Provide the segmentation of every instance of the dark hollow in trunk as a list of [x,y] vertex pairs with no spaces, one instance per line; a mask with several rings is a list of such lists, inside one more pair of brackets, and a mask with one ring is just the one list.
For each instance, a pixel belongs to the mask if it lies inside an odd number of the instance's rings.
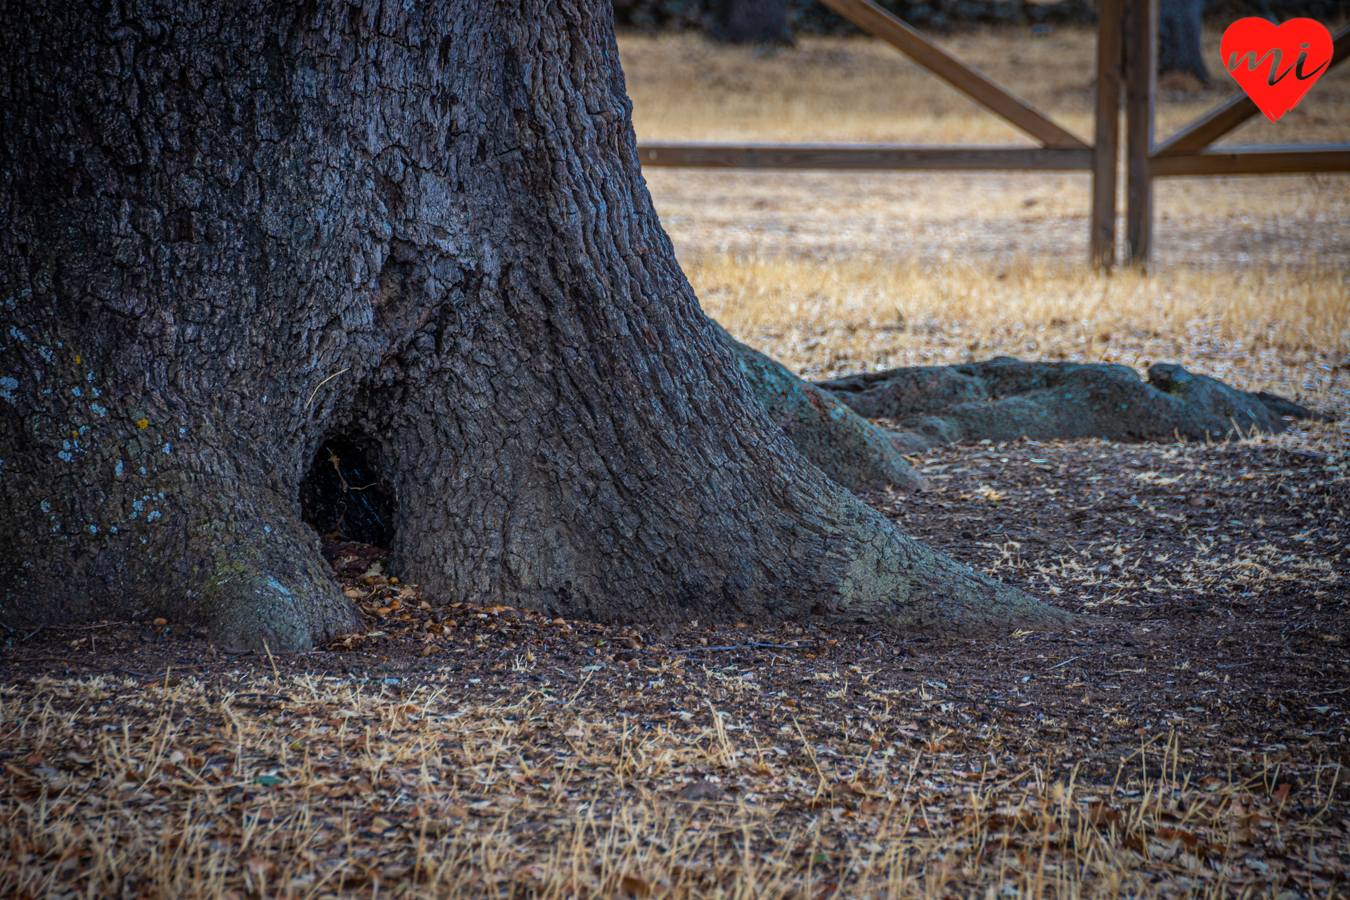
[[789,45],[794,42],[786,18],[786,0],[714,0],[712,19],[712,34],[718,40],[739,44],[772,44]]
[[1210,81],[1201,48],[1201,35],[1203,0],[1160,0],[1158,69],[1160,74],[1176,72],[1192,76],[1204,84]]
[[357,541],[383,548],[392,547],[397,509],[397,502],[394,492],[381,476],[378,463],[372,460],[373,454],[356,441],[341,437],[333,437],[321,444],[300,486],[299,500],[303,520],[320,535],[331,540]]
[[[392,535],[388,568],[440,601],[498,602],[607,621],[840,617],[907,629],[966,631],[1059,623],[1063,615],[909,540],[800,455],[784,429],[831,465],[811,398],[853,434],[836,472],[912,478],[870,424],[731,346],[700,310],[642,184],[607,0],[529,0],[508,6],[461,0],[406,4],[137,1],[97,8],[32,2],[0,6],[5,101],[0,148],[0,616],[7,624],[150,616],[206,626],[225,644],[282,650],[307,647],[360,626],[354,608],[339,591],[300,506],[333,449],[346,488],[319,524],[352,525],[354,480],[377,479],[394,499],[361,520]],[[771,413],[753,394],[767,389],[783,399]],[[363,456],[342,475],[349,447]]]

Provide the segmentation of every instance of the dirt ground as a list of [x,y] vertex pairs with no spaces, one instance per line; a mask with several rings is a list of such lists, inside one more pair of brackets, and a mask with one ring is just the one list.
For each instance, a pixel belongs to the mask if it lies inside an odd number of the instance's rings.
[[[0,850],[0,886],[19,895],[266,896],[268,882],[295,895],[506,896],[968,896],[1348,896],[1350,889],[1350,750],[1345,701],[1350,694],[1350,462],[1344,455],[1289,449],[1287,439],[1184,446],[1012,442],[939,448],[916,460],[931,483],[925,492],[864,497],[915,537],[1084,617],[1074,630],[973,641],[895,635],[865,627],[773,623],[633,629],[554,621],[509,608],[429,607],[416,588],[380,574],[343,576],[370,629],[312,654],[228,657],[176,623],[112,623],[11,635],[0,655],[0,799],[10,851]],[[100,865],[97,846],[116,834],[123,853]],[[199,834],[190,853],[172,834]]]
[[[971,265],[983,268],[1027,264],[1083,264],[1087,261],[1090,178],[1074,173],[844,173],[650,169],[644,172],[665,225],[684,261],[717,254],[829,257],[868,254],[925,265]],[[1228,270],[1273,267],[1350,269],[1350,175],[1282,176],[1159,180],[1155,189],[1154,265],[1160,271],[1179,266]],[[1118,224],[1118,258],[1124,259],[1124,204]]]
[[[1350,686],[1350,458],[1243,443],[1173,446],[1025,441],[935,448],[920,461],[931,488],[910,496],[888,492],[863,497],[913,537],[1084,618],[1068,634],[1019,634],[989,642],[892,635],[866,627],[752,623],[742,626],[611,628],[580,622],[552,624],[515,610],[423,610],[419,589],[382,576],[342,575],[347,592],[362,604],[370,630],[313,653],[269,658],[225,656],[189,631],[171,625],[112,623],[11,634],[0,659],[5,684],[22,685],[41,677],[110,673],[157,680],[169,671],[206,678],[280,669],[417,682],[435,672],[471,695],[477,679],[514,654],[532,652],[530,669],[567,683],[589,665],[605,672],[680,655],[750,674],[763,688],[782,686],[805,703],[813,694],[791,689],[799,680],[844,665],[866,669],[869,688],[916,688],[935,678],[952,683],[919,721],[949,728],[993,715],[1025,725],[1053,717],[1065,726],[1036,731],[1061,737],[1049,751],[1058,764],[1101,763],[1103,773],[1115,770],[1113,746],[1138,733],[1176,729],[1204,747],[1193,762],[1199,775],[1223,774],[1228,751],[1280,753],[1310,761],[1349,754],[1345,695]],[[612,713],[659,713],[673,699],[657,694],[634,706],[611,696]],[[1071,725],[1089,709],[1098,723]],[[593,698],[595,710],[606,711],[604,695]],[[810,649],[771,649],[795,643]]]

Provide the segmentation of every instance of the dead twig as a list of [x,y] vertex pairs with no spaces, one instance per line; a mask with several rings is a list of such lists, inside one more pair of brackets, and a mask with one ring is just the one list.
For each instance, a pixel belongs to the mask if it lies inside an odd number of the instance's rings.
[[323,379],[314,389],[310,397],[305,406],[306,410],[312,404],[320,388],[327,383],[340,375],[350,371],[350,367],[347,367]]
[[[175,669],[181,671],[207,668],[209,664],[196,664],[194,665],[177,665],[166,667],[166,671],[156,674],[137,675],[140,677],[152,677],[156,679],[167,678],[171,671]],[[132,670],[120,669],[118,671],[129,672]]]
[[750,642],[742,645],[725,645],[679,649],[668,651],[673,654],[683,654],[705,652],[718,652],[751,649],[796,650],[804,650],[816,648],[817,644],[783,645],[760,642]]
[[[133,623],[110,622],[90,625],[68,625],[46,624],[40,626],[20,640],[25,642],[44,630],[67,631],[89,631],[105,629],[120,625],[128,625]],[[18,633],[1,621],[0,624],[7,628],[13,633]]]

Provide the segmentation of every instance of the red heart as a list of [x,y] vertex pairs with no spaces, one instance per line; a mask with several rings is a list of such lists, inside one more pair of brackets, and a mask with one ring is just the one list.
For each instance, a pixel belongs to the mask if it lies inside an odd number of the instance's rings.
[[1276,121],[1296,105],[1327,69],[1333,54],[1333,43],[1329,30],[1317,21],[1306,18],[1294,18],[1278,26],[1262,18],[1251,17],[1238,20],[1227,28],[1221,42],[1221,55],[1226,69],[1248,95],[1271,121]]

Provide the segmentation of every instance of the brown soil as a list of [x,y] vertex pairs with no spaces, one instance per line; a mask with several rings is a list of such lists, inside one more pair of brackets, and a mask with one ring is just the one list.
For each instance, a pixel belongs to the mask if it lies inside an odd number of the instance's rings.
[[[744,628],[686,626],[634,631],[572,621],[565,632],[528,612],[460,605],[428,611],[416,587],[346,574],[347,592],[358,597],[371,631],[315,653],[275,657],[281,669],[415,680],[433,673],[501,682],[464,690],[503,690],[519,679],[492,673],[515,653],[533,651],[539,671],[567,683],[585,666],[613,667],[677,655],[736,670],[807,704],[816,693],[798,684],[845,664],[863,668],[870,688],[913,689],[943,680],[919,721],[954,728],[993,718],[1017,724],[1034,740],[1047,717],[1067,723],[1048,752],[1063,765],[1098,759],[1113,767],[1109,745],[1173,726],[1207,747],[1195,763],[1203,770],[1226,765],[1227,752],[1208,764],[1209,753],[1243,746],[1315,757],[1348,752],[1344,694],[1350,692],[1350,464],[1318,454],[1234,443],[1175,447],[1088,442],[948,446],[930,450],[919,462],[933,489],[910,496],[876,492],[863,498],[910,534],[952,556],[1061,607],[1090,616],[1071,634],[1019,635],[990,643],[900,637],[867,627],[750,623]],[[167,669],[210,674],[270,668],[268,659],[225,657],[181,626],[117,623],[13,635],[0,658],[4,680],[13,685],[38,676],[112,671],[159,679]],[[648,712],[672,701],[654,694],[630,712]],[[1086,710],[1101,721],[1081,722]]]
[[[641,630],[556,621],[508,608],[456,604],[435,611],[414,588],[382,575],[344,577],[370,628],[322,651],[290,656],[225,657],[177,623],[113,623],[12,635],[0,658],[6,708],[28,713],[0,726],[0,756],[10,798],[32,795],[44,766],[60,768],[31,726],[41,700],[76,717],[91,706],[80,690],[123,699],[105,721],[152,721],[155,691],[188,690],[234,698],[234,715],[257,716],[265,726],[305,728],[318,757],[324,716],[292,686],[316,675],[372,693],[378,704],[417,696],[532,723],[508,752],[561,761],[611,724],[625,734],[713,733],[712,707],[738,730],[735,743],[762,749],[796,742],[815,797],[805,799],[761,772],[694,763],[643,783],[658,797],[756,802],[782,794],[776,825],[813,828],[827,850],[866,834],[862,819],[819,820],[821,804],[865,818],[872,802],[860,783],[874,754],[926,760],[924,792],[908,782],[888,786],[895,799],[959,793],[961,781],[1077,784],[1096,798],[1088,812],[1149,801],[1149,779],[1170,770],[1173,782],[1245,791],[1223,814],[1261,809],[1278,832],[1193,822],[1116,836],[1117,848],[1175,833],[1203,861],[1204,878],[1247,858],[1243,883],[1281,885],[1322,897],[1345,889],[1350,847],[1346,697],[1350,697],[1349,470],[1346,459],[1255,442],[1178,446],[1025,442],[940,447],[915,460],[933,487],[913,497],[881,492],[864,498],[910,533],[954,556],[1086,617],[1077,629],[1057,634],[1018,633],[990,643],[905,637],[866,627],[754,623]],[[382,799],[379,816],[473,816],[495,789],[471,784],[438,814],[413,800]],[[235,753],[205,722],[180,731],[176,740],[203,773]],[[926,826],[929,834],[973,820],[950,797]],[[368,726],[363,744],[329,752],[342,778],[376,739]],[[1286,843],[1296,831],[1324,844],[1315,866]],[[363,802],[329,792],[331,809]],[[1150,877],[1173,885],[1154,861]],[[236,804],[262,802],[236,792]]]

